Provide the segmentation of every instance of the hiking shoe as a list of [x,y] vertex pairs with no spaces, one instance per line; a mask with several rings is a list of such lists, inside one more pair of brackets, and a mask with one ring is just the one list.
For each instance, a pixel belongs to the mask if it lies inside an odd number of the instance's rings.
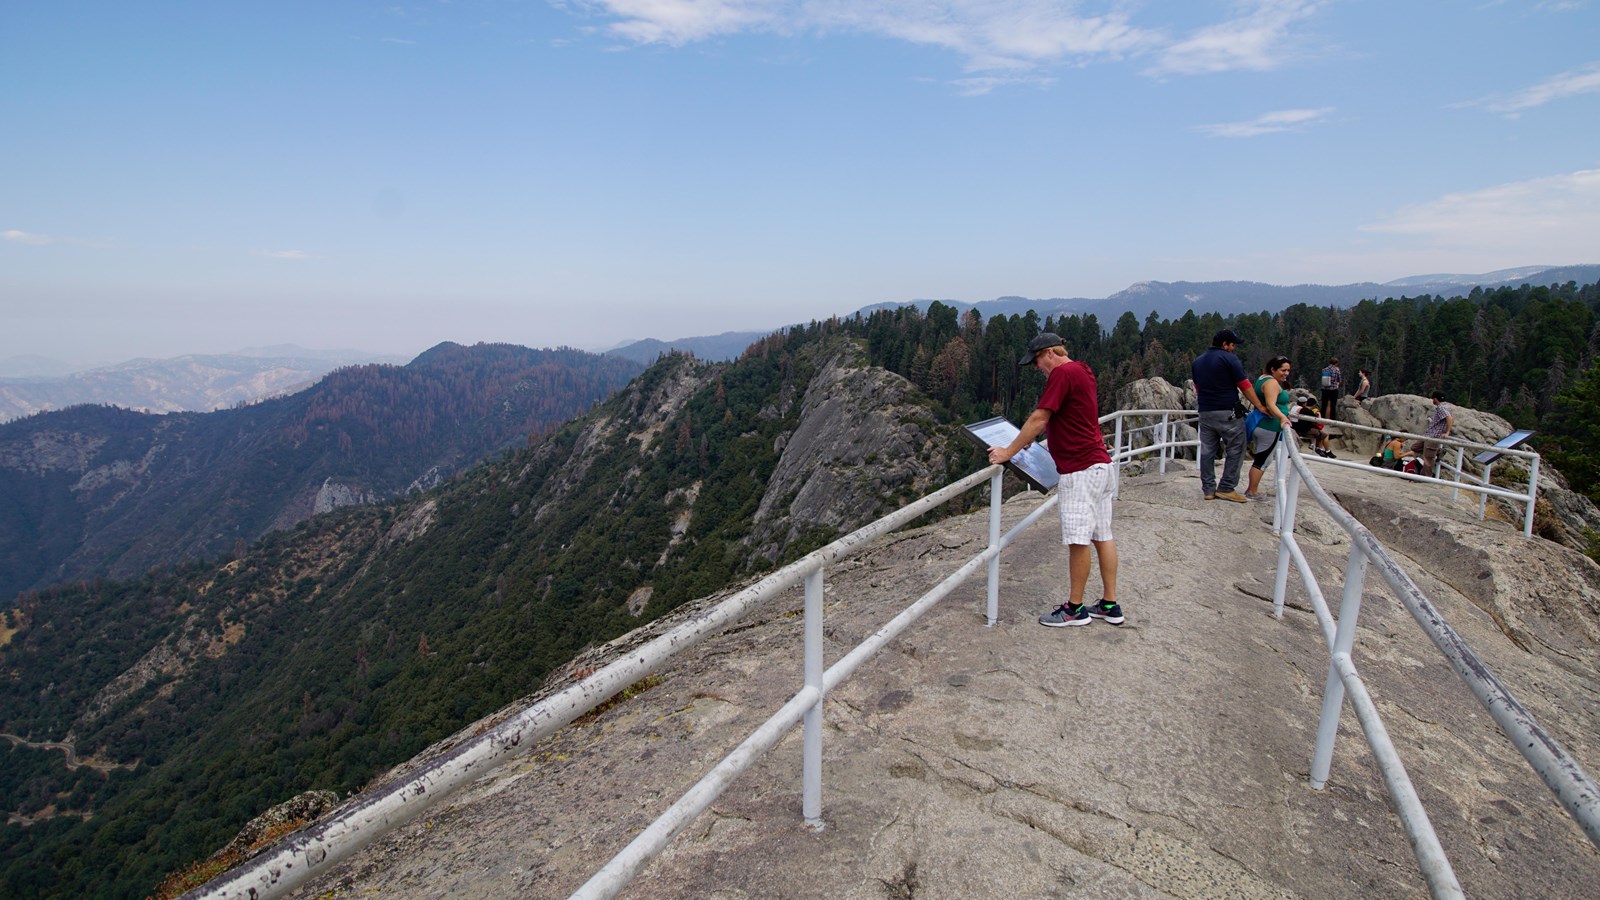
[[1216,495],[1218,499],[1227,500],[1240,503],[1248,503],[1249,501],[1244,495],[1240,494],[1236,491],[1229,491],[1227,492],[1220,492]]
[[1247,491],[1244,496],[1250,501],[1257,502],[1267,501],[1269,498],[1268,496],[1260,493],[1252,493]]
[[1089,616],[1103,620],[1112,625],[1121,625],[1125,620],[1119,604],[1113,601],[1102,600],[1086,608]]
[[1087,608],[1081,604],[1073,607],[1063,604],[1047,615],[1039,617],[1038,621],[1042,625],[1053,627],[1081,626],[1090,624],[1090,614]]
[[1336,454],[1330,450],[1328,451],[1324,451],[1323,455],[1327,458],[1332,459],[1337,459]]
[[1204,493],[1204,500],[1213,500],[1217,499],[1217,494],[1214,492]]

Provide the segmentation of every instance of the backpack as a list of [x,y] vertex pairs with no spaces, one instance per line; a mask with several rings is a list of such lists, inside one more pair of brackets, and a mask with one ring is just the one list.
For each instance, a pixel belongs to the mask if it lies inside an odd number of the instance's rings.
[[1336,390],[1339,386],[1333,367],[1322,369],[1321,376],[1321,387],[1325,390]]
[[1253,439],[1253,433],[1257,426],[1265,417],[1259,410],[1252,409],[1247,413],[1244,423],[1245,435],[1247,443]]

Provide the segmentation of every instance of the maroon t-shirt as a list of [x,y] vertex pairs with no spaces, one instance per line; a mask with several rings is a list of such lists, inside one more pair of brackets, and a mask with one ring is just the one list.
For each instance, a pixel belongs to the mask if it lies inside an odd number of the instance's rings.
[[1049,374],[1037,408],[1052,411],[1045,430],[1049,450],[1059,474],[1068,474],[1086,469],[1092,465],[1111,462],[1098,421],[1097,381],[1090,367],[1081,361],[1070,361],[1056,367]]

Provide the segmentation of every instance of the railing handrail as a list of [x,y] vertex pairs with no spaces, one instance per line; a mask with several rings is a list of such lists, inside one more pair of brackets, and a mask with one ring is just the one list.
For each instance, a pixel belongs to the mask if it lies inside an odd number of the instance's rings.
[[[1330,668],[1311,775],[1313,786],[1321,789],[1327,778],[1345,690],[1354,705],[1434,897],[1464,896],[1363,684],[1350,656],[1367,565],[1372,562],[1419,626],[1593,844],[1600,847],[1600,788],[1565,749],[1543,728],[1451,626],[1372,533],[1324,491],[1295,440],[1279,442],[1274,524],[1281,541],[1274,595],[1274,614],[1281,618],[1286,595],[1288,563],[1294,561],[1330,649]],[[1321,508],[1351,537],[1352,545],[1340,617],[1334,622],[1313,571],[1293,535],[1299,490],[1302,484]]]
[[1333,426],[1343,429],[1353,429],[1370,433],[1439,443],[1443,445],[1483,451],[1492,451],[1502,455],[1531,460],[1540,456],[1537,451],[1503,447],[1447,436],[1431,436],[1392,429],[1376,428],[1345,420],[1333,420],[1300,413],[1291,418]]
[[408,777],[366,792],[318,823],[183,895],[187,898],[247,898],[257,900],[279,896],[432,807],[490,769],[531,751],[534,744],[658,669],[677,653],[725,629],[761,602],[800,582],[811,569],[859,553],[868,543],[1002,473],[1002,467],[993,464],[893,512],[785,566],[558,693],[537,702],[479,736],[470,739],[422,765]]

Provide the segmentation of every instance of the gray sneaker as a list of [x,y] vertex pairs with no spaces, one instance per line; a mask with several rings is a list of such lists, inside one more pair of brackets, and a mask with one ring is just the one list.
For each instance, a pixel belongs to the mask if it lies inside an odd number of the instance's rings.
[[1081,604],[1071,608],[1063,604],[1047,615],[1039,617],[1039,624],[1051,627],[1087,626],[1091,621],[1088,609]]

